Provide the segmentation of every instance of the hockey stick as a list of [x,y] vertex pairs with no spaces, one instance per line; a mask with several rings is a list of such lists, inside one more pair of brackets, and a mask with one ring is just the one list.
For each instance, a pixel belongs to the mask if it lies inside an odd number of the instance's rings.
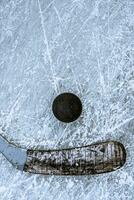
[[126,160],[126,152],[124,146],[120,143],[116,141],[112,141],[100,142],[86,146],[73,148],[54,150],[45,150],[33,149],[29,150],[18,147],[13,144],[8,142],[4,137],[0,135],[0,151],[7,159],[10,163],[18,169],[27,172],[39,174],[52,175],[82,175],[97,174],[109,172],[114,171],[118,169],[123,166]]

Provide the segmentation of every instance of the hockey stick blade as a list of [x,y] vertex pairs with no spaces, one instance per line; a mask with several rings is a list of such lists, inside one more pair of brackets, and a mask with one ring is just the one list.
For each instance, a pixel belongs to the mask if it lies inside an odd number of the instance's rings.
[[115,171],[123,166],[126,161],[126,151],[124,147],[120,142],[114,141],[99,142],[86,146],[65,149],[51,150],[28,149],[28,150],[18,147],[14,144],[10,143],[2,136],[0,136],[0,151],[7,159],[10,163],[18,169],[23,171],[37,174],[52,175],[84,175],[97,174]]

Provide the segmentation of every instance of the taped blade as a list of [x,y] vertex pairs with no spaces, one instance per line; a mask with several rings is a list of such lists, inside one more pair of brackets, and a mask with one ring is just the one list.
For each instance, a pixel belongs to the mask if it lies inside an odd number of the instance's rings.
[[123,166],[126,160],[126,152],[124,147],[121,143],[114,141],[109,141],[107,142],[103,142],[94,144],[87,146],[68,149],[54,150],[28,150],[27,153],[27,160],[24,169],[26,171],[33,173],[45,174],[50,175],[50,174],[57,175],[83,175],[96,174],[109,172],[114,171],[118,169]]
[[114,141],[101,142],[93,144],[86,146],[66,149],[52,150],[33,150],[35,149],[28,150],[18,147],[15,145],[10,143],[2,136],[0,136],[0,151],[7,159],[14,166],[19,170],[23,170],[27,172],[34,173],[49,175],[82,175],[97,174],[109,172],[114,171],[118,169],[123,166],[126,160],[126,152],[124,147],[121,143]]

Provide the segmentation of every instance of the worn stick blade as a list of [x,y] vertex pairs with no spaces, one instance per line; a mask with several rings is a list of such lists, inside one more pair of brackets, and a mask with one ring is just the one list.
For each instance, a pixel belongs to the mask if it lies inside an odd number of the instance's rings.
[[121,143],[114,141],[106,141],[108,142],[103,142],[97,143],[87,146],[80,147],[67,149],[55,150],[27,150],[27,158],[26,162],[24,166],[24,171],[30,172],[31,173],[35,173],[49,175],[51,174],[56,175],[84,175],[97,174],[109,172],[114,171],[118,169],[123,166],[126,160],[126,152],[124,147]]

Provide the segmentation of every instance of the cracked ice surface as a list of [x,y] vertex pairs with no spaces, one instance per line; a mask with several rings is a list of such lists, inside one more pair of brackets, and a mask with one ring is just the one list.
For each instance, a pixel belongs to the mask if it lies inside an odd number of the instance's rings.
[[[30,175],[26,173],[22,173],[13,168],[1,154],[0,157],[0,169],[1,173],[0,180],[0,199],[3,200],[64,200],[90,200],[133,200],[134,198],[134,86],[134,0],[128,0],[45,0],[1,0],[0,3],[0,129],[7,138],[24,147],[31,147],[41,145],[45,148],[53,148],[68,147],[84,145],[101,140],[113,139],[122,142],[125,146],[127,150],[127,162],[123,168],[115,172],[96,176],[70,177]],[[83,111],[82,115],[76,122],[69,124],[65,124],[60,122],[55,119],[52,113],[51,106],[53,100],[59,93],[68,91],[76,94],[81,98],[83,105]]]

